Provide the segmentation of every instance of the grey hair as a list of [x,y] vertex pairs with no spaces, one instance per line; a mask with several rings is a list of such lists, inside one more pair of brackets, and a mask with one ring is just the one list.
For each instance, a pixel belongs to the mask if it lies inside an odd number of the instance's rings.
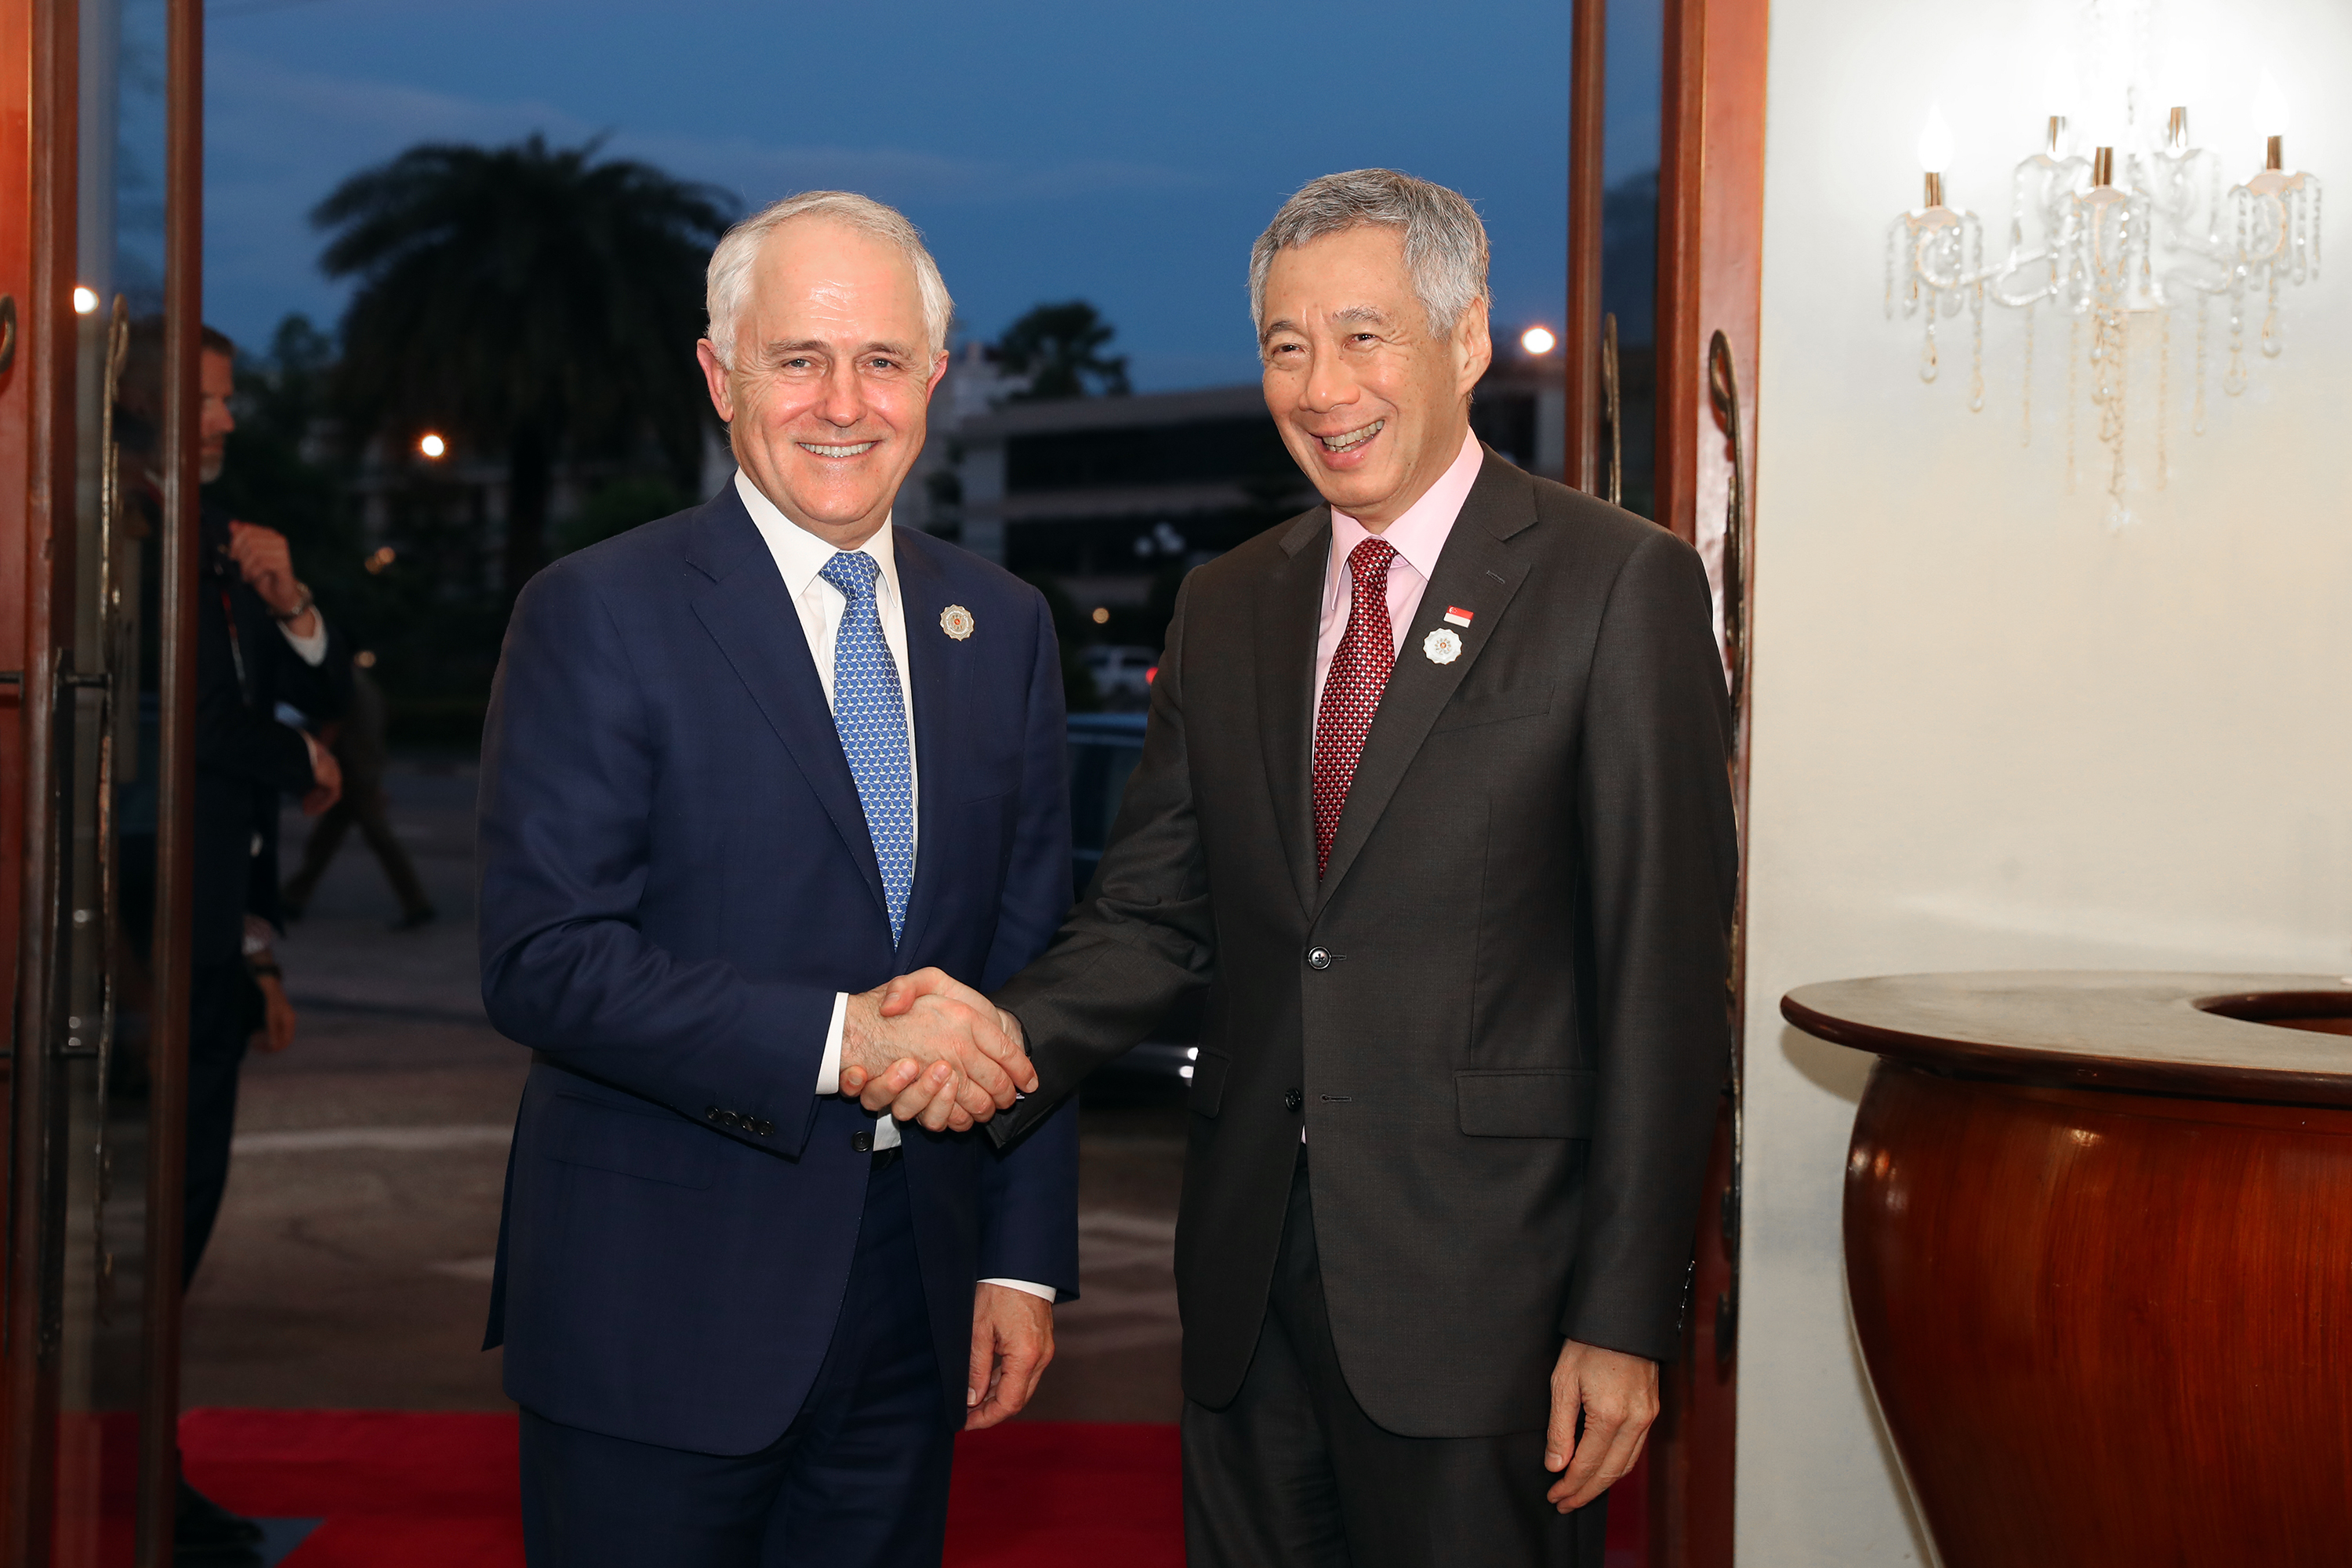
[[807,191],[778,201],[733,226],[716,246],[708,267],[706,300],[709,337],[720,363],[732,366],[735,346],[735,324],[749,288],[753,265],[765,240],[775,229],[796,217],[824,216],[897,246],[915,269],[930,353],[943,351],[953,315],[953,304],[936,262],[923,244],[919,229],[896,209],[857,193]]
[[1402,228],[1405,263],[1433,332],[1450,333],[1473,302],[1492,303],[1487,279],[1490,251],[1485,228],[1470,201],[1451,189],[1393,170],[1374,168],[1329,174],[1309,182],[1286,201],[1253,246],[1248,279],[1253,323],[1263,331],[1265,283],[1274,258],[1279,252],[1369,224]]

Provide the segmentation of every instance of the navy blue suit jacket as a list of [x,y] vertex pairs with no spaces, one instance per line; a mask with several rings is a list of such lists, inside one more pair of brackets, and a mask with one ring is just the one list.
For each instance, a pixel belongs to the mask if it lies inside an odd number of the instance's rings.
[[[848,1276],[871,1158],[852,1143],[873,1121],[853,1102],[814,1093],[835,997],[927,964],[992,989],[1041,952],[1070,902],[1066,735],[1057,646],[1043,596],[1001,569],[915,531],[894,535],[907,625],[919,788],[918,862],[902,941],[894,952],[877,858],[795,606],[732,484],[711,501],[558,561],[528,584],[512,615],[487,722],[480,784],[480,925],[485,1005],[498,1029],[534,1051],[510,1156],[488,1342],[506,1344],[506,1392],[548,1419],[634,1440],[717,1455],[753,1452],[779,1438],[801,1405],[824,1356]],[[1003,1154],[982,1135],[903,1131],[926,1294],[942,1370],[942,1420],[961,1424],[976,1280],[1008,1276],[1076,1291],[1076,1122],[1066,1111]],[[975,629],[955,641],[940,626],[948,605],[968,608]]]

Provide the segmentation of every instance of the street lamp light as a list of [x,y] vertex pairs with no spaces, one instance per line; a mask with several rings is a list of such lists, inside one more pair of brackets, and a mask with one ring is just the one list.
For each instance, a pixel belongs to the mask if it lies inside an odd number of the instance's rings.
[[1556,345],[1557,340],[1553,332],[1544,327],[1538,325],[1528,329],[1522,335],[1520,341],[1522,348],[1531,355],[1540,356],[1549,353]]
[[436,460],[442,458],[446,453],[447,445],[444,437],[437,434],[429,432],[423,435],[418,441],[418,450],[426,458]]
[[98,309],[100,301],[97,292],[87,286],[76,286],[72,292],[73,308],[76,313],[81,315],[93,314]]

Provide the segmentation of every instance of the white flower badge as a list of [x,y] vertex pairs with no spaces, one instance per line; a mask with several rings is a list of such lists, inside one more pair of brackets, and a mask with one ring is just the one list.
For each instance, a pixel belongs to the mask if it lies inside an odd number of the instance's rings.
[[940,629],[950,638],[959,641],[966,640],[971,636],[974,628],[974,619],[971,612],[961,605],[950,605],[942,611],[940,617]]
[[1462,639],[1455,631],[1445,627],[1439,627],[1430,632],[1423,641],[1423,651],[1432,662],[1440,665],[1451,664],[1459,657],[1463,649]]

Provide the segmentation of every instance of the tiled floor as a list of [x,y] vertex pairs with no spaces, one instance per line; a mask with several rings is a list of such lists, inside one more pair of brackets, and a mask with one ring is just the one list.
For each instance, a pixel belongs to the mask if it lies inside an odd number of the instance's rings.
[[[184,1405],[437,1409],[502,1409],[496,1353],[479,1351],[509,1125],[526,1064],[523,1051],[489,1029],[478,1004],[472,903],[472,768],[407,763],[394,770],[393,817],[444,918],[434,928],[395,935],[383,928],[395,908],[373,858],[354,834],[279,954],[302,1017],[299,1040],[284,1056],[250,1058],[245,1077],[237,1152],[219,1229],[187,1306]],[[1125,1108],[1087,1111],[1084,1127],[1081,1239],[1084,1299],[1060,1312],[1058,1358],[1030,1413],[1054,1420],[1173,1421],[1180,1409],[1171,1250],[1181,1151],[1181,1110]],[[306,826],[289,815],[284,858],[297,864]]]

